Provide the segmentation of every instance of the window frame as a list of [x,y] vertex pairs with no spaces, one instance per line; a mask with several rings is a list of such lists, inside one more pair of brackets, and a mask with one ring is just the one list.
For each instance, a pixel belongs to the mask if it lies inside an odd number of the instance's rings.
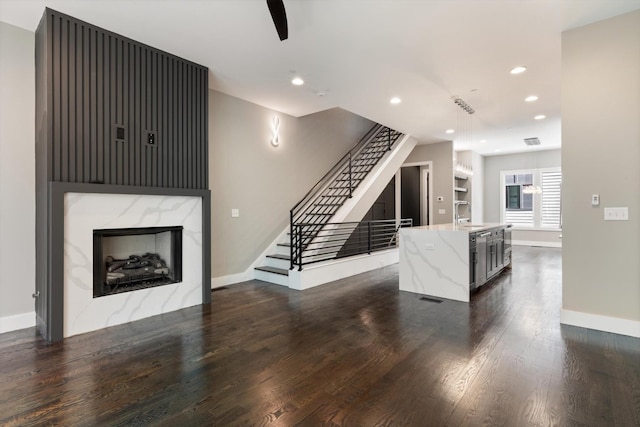
[[[522,188],[522,184],[506,184],[506,176],[515,175],[532,174],[533,178],[532,185],[542,187],[542,174],[548,172],[554,173],[558,172],[562,175],[561,167],[548,167],[546,168],[532,168],[500,171],[500,222],[505,224],[507,211],[512,212],[523,212],[523,209],[507,209],[506,200],[507,186],[512,185],[520,185]],[[556,227],[542,226],[542,201],[544,193],[539,195],[534,195],[532,204],[533,220],[531,226],[525,225],[514,225],[514,229],[537,231],[560,231],[562,228],[562,187],[560,184],[560,204],[559,202],[560,216],[559,225]],[[520,200],[521,207],[524,203]],[[520,196],[522,200],[522,190]]]

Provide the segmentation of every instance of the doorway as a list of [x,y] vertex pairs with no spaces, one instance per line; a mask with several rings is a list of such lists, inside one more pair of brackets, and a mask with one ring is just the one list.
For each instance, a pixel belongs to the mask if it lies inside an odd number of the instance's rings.
[[433,187],[432,176],[432,161],[407,164],[402,166],[397,175],[398,188],[396,192],[398,199],[396,204],[399,218],[412,218],[414,226],[431,225],[433,217],[431,196]]
[[401,175],[400,179],[401,185],[401,211],[400,218],[405,219],[412,219],[414,227],[422,225],[422,219],[420,202],[421,198],[420,171],[420,166],[413,166],[411,167],[401,167]]

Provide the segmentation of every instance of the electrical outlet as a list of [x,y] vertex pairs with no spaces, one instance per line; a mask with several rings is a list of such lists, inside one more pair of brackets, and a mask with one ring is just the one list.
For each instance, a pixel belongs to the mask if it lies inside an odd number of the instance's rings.
[[239,217],[239,209],[235,208],[231,210],[231,215],[234,219],[235,218]]
[[604,208],[604,220],[609,221],[624,221],[628,220],[628,207],[613,207],[609,208]]
[[446,214],[446,209],[439,209],[438,212],[438,214],[442,215]]
[[600,199],[598,194],[593,194],[592,197],[591,202],[592,206],[598,206],[600,203]]
[[113,131],[115,135],[115,142],[117,142],[124,143],[126,138],[126,128],[124,125],[120,124],[114,124],[113,127]]

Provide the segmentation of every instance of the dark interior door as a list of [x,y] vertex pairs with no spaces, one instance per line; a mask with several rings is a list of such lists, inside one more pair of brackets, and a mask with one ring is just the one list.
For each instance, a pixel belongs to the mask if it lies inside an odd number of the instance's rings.
[[420,204],[420,166],[412,166],[410,167],[401,167],[401,218],[405,219],[409,218],[413,219],[413,225],[416,226],[421,225]]

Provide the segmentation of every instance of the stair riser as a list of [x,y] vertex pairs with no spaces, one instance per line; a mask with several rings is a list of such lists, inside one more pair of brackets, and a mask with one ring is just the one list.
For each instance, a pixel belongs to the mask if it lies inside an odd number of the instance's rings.
[[263,271],[255,270],[255,279],[260,280],[267,282],[284,286],[289,286],[289,277],[282,275]]
[[290,261],[288,260],[283,260],[275,258],[266,257],[265,261],[265,265],[271,267],[279,268],[284,269],[289,269],[290,267]]
[[275,250],[275,254],[282,255],[290,255],[290,247],[286,246],[281,246],[277,245]]

